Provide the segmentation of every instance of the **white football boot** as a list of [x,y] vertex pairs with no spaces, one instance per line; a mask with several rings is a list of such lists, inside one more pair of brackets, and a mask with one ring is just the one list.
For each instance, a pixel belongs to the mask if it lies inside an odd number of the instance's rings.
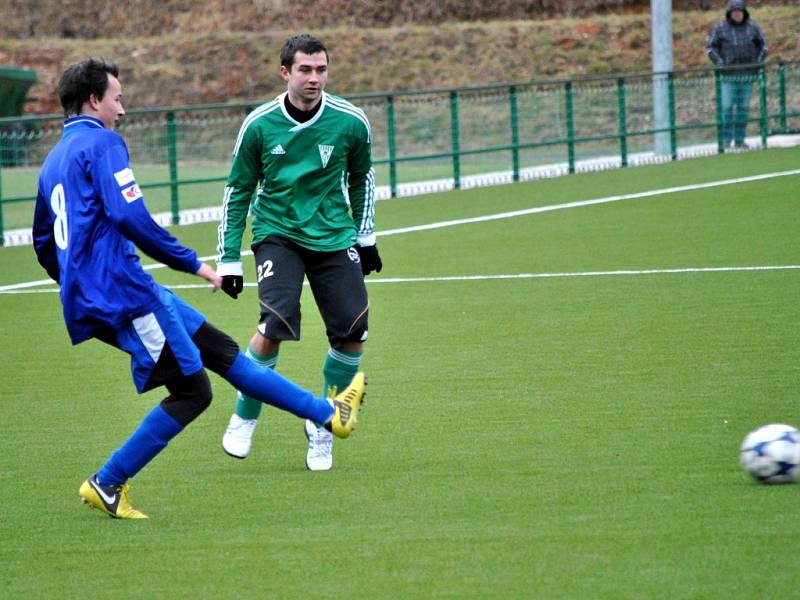
[[311,471],[321,471],[330,470],[332,466],[332,456],[333,434],[322,427],[317,427],[311,420],[305,420],[305,432],[308,442],[308,446],[306,464],[307,469]]
[[243,419],[234,413],[231,417],[230,421],[222,440],[222,446],[224,451],[229,455],[236,458],[243,459],[247,457],[251,449],[252,439],[255,427],[258,421],[257,419]]

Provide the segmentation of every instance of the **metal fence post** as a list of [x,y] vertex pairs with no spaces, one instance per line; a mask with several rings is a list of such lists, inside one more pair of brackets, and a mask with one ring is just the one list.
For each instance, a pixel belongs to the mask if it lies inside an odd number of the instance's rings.
[[3,204],[2,181],[2,171],[3,163],[2,165],[3,147],[4,143],[3,140],[3,136],[0,136],[0,247],[3,247],[5,244],[4,232],[3,213]]
[[565,99],[566,121],[567,145],[568,172],[571,174],[575,173],[575,146],[574,131],[573,108],[572,83],[570,80],[565,83]]
[[778,92],[779,96],[778,100],[779,104],[779,129],[781,133],[786,134],[787,132],[787,120],[786,95],[785,72],[785,62],[780,59],[778,69]]
[[676,118],[675,93],[674,84],[674,76],[671,71],[668,75],[668,106],[669,116],[670,138],[670,144],[671,160],[677,160],[677,141]]
[[174,111],[167,112],[167,145],[170,185],[170,202],[172,217],[171,215],[172,224],[178,224],[180,220],[179,213],[178,179],[177,162],[176,120]]
[[723,124],[722,103],[722,77],[720,71],[715,70],[715,95],[716,117],[717,147],[718,153],[720,154],[724,153]]
[[517,87],[512,85],[509,89],[510,113],[511,145],[512,143],[512,178],[514,182],[518,182],[520,178],[519,136],[518,127],[518,110]]
[[389,175],[390,197],[397,198],[397,171],[396,154],[395,121],[394,97],[390,94],[387,98],[386,112],[387,122],[387,144],[389,163]]
[[454,181],[454,189],[460,189],[461,186],[460,160],[459,125],[458,110],[458,102],[457,91],[451,91],[449,95],[450,99],[451,140],[452,150],[453,175]]
[[627,135],[626,101],[625,96],[625,82],[623,78],[619,78],[617,81],[618,118],[618,125],[620,148],[620,152],[621,166],[624,167],[628,166]]
[[760,127],[761,147],[765,149],[767,148],[768,127],[768,117],[766,91],[766,75],[764,66],[762,65],[758,73],[759,97],[760,117],[759,121]]

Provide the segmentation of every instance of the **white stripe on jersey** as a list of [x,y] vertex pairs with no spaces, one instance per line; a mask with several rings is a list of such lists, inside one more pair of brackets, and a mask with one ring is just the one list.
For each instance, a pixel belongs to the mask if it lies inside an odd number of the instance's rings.
[[365,193],[362,217],[358,230],[358,235],[368,235],[373,233],[374,226],[375,206],[375,176],[374,169],[371,168],[367,175],[365,183]]
[[64,125],[65,128],[78,123],[87,123],[93,126],[98,128],[102,128],[102,126],[96,122],[88,119],[82,119],[80,120],[71,121],[71,122]]
[[165,344],[165,336],[153,312],[132,320],[133,326],[141,341],[154,363],[158,361]]
[[227,229],[228,206],[230,198],[234,190],[233,186],[226,186],[224,190],[222,206],[222,216],[218,228],[217,262],[221,262],[224,252],[224,233]]
[[354,116],[363,123],[367,131],[367,142],[371,144],[371,128],[366,114],[359,108],[347,101],[342,99],[326,95],[328,106],[335,110]]
[[345,170],[342,170],[341,173],[340,183],[341,189],[343,195],[349,206],[350,202],[349,195],[346,182],[347,182]]
[[239,131],[233,152],[233,156],[237,155],[245,133],[251,124],[261,117],[280,107],[279,99],[277,98],[260,106],[251,112],[245,119]]
[[331,94],[325,94],[329,104],[333,105],[352,112],[361,118],[366,124],[369,127],[368,119],[364,111],[350,102],[340,97],[329,95]]

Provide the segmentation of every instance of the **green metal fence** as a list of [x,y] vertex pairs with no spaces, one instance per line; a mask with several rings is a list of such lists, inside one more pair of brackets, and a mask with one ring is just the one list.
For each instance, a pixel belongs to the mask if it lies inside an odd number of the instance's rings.
[[[349,96],[369,116],[373,132],[373,154],[379,198],[393,198],[423,192],[486,185],[593,170],[675,160],[684,157],[724,152],[720,92],[722,79],[731,75],[723,70],[689,69],[662,73],[642,73],[564,80],[522,82],[484,86]],[[214,208],[220,203],[232,147],[243,118],[255,105],[207,105],[129,111],[118,130],[127,140],[137,178],[145,193],[151,212],[167,216],[161,222],[176,223],[215,218]],[[0,119],[0,192],[0,246],[24,242],[31,219],[38,169],[47,153],[61,136],[62,117],[48,116]],[[783,134],[800,134],[800,61],[767,63],[754,78],[748,127],[752,148],[766,148],[770,137]],[[667,122],[654,124],[654,96],[667,102]]]

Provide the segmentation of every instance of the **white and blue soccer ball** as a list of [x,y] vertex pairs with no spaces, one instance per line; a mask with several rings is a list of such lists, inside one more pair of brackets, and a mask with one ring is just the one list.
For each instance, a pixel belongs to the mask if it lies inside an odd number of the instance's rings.
[[770,424],[758,428],[748,434],[743,441],[740,451],[740,462],[743,469],[757,480],[764,484],[791,483],[797,481],[800,476],[800,431],[790,425],[782,424]]

